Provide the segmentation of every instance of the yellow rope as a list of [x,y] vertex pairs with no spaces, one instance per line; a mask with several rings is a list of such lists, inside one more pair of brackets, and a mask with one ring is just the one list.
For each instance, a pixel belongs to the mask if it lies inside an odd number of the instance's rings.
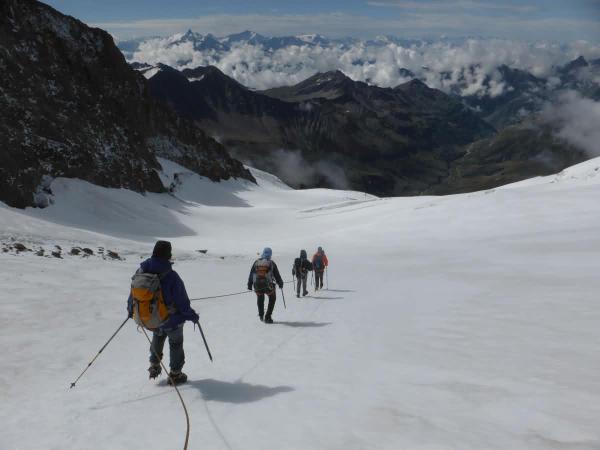
[[150,344],[150,348],[151,350],[159,361],[162,368],[167,375],[179,398],[184,410],[186,419],[186,432],[185,441],[183,449],[186,450],[188,449],[188,445],[190,430],[190,422],[188,413],[187,408],[178,388],[177,387],[163,363],[154,349],[151,341],[144,327],[142,325],[141,328]]

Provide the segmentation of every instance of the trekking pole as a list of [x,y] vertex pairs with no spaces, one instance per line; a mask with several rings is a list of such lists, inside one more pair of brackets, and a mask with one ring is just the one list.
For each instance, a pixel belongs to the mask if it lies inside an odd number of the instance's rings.
[[202,337],[203,341],[211,362],[213,362],[213,358],[209,348],[204,334],[200,324],[199,322],[195,322],[195,326],[197,324]]
[[281,292],[282,292],[282,296],[284,307],[284,309],[287,309],[285,300],[285,296],[284,293],[283,288],[280,288]]
[[326,265],[325,269],[326,281],[326,288],[328,291],[328,269]]
[[74,387],[79,380],[89,368],[108,345],[121,329],[129,319],[129,317],[127,317],[109,339],[97,353],[95,357],[89,362],[87,366],[74,382],[71,383],[70,388],[70,389]]

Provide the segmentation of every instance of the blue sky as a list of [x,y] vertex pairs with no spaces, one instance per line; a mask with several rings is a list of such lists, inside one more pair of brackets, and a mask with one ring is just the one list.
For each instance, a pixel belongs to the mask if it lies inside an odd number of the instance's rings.
[[60,11],[74,16],[87,23],[106,29],[119,39],[143,36],[172,34],[190,28],[201,33],[211,32],[219,36],[248,29],[269,35],[308,33],[319,33],[333,37],[348,36],[370,38],[383,34],[390,34],[402,37],[477,36],[512,38],[523,40],[547,40],[560,41],[587,40],[600,43],[600,0],[561,0],[496,1],[478,0],[320,0],[275,1],[271,0],[201,0],[125,0],[51,0],[46,2]]

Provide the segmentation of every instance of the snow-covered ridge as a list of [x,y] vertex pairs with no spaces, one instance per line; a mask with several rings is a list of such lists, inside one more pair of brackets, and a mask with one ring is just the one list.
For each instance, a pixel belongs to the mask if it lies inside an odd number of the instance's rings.
[[568,168],[555,175],[543,177],[537,177],[504,186],[498,189],[524,188],[543,185],[556,184],[556,188],[560,189],[569,185],[574,186],[587,186],[600,184],[600,158],[597,157]]

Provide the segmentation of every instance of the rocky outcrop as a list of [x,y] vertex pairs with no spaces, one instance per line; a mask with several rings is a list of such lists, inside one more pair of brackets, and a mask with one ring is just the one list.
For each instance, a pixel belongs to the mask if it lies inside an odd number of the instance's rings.
[[253,178],[240,162],[231,158],[223,147],[194,125],[158,103],[149,95],[145,79],[128,65],[109,34],[102,30],[89,27],[74,18],[63,15],[44,4],[30,0],[4,0],[0,5],[0,69],[2,76],[0,87],[0,200],[17,207],[35,205],[36,192],[47,189],[47,178],[62,176],[80,178],[105,187],[122,187],[141,192],[146,191],[158,192],[164,189],[156,171],[160,167],[155,156],[164,156],[216,181],[233,177]]

